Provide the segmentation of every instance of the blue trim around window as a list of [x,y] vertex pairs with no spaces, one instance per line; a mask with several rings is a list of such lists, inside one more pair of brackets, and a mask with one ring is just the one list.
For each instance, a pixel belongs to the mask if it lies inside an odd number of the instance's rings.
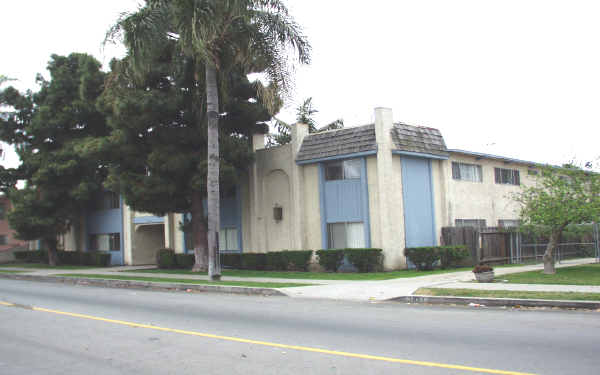
[[[366,157],[361,157],[361,174],[360,183],[361,187],[360,192],[362,200],[361,215],[364,229],[365,241],[365,247],[371,247],[370,226],[370,220],[369,199],[367,175]],[[327,223],[328,225],[325,192],[325,169],[324,164],[322,161],[319,165],[319,196],[320,212],[321,226],[322,248],[327,250],[328,246],[328,242]],[[356,157],[349,157],[343,159],[353,159]],[[339,159],[330,159],[334,161]]]
[[431,207],[432,217],[432,230],[433,234],[432,235],[434,239],[434,243],[437,247],[439,244],[439,239],[436,234],[436,221],[435,215],[436,217],[435,202],[435,197],[434,190],[433,175],[432,160],[430,159],[428,164],[430,180]]
[[448,160],[449,158],[448,156],[444,156],[431,154],[423,153],[412,152],[399,150],[392,150],[392,154],[395,155],[400,155],[417,157],[424,158],[433,159],[444,160]]
[[134,224],[163,224],[164,222],[164,217],[156,216],[142,216],[140,217],[134,217],[134,221],[133,219]]
[[330,161],[344,159],[350,159],[367,156],[377,154],[377,150],[373,150],[371,151],[367,151],[349,154],[339,155],[328,157],[312,159],[297,161],[295,162],[299,165],[318,163],[326,161]]
[[363,199],[363,205],[362,209],[363,215],[363,221],[365,241],[365,245],[367,248],[371,248],[370,227],[370,221],[369,200],[367,174],[366,158],[362,158],[361,167],[361,191]]
[[319,163],[319,195],[320,211],[322,243],[322,249],[328,249],[327,238],[327,223],[326,219],[327,215],[326,213],[325,196],[325,188],[324,184],[325,180],[324,175],[324,168],[323,163]]

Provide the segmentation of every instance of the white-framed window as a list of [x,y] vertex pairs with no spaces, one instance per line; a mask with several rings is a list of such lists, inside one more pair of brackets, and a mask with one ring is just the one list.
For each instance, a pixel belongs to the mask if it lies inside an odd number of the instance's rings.
[[366,246],[365,239],[364,226],[363,222],[350,222],[346,223],[331,223],[327,224],[328,240],[328,248],[331,249],[356,248],[363,248]]
[[520,220],[516,219],[499,219],[498,222],[498,226],[501,227],[505,228],[510,227],[519,227],[520,223]]
[[500,168],[495,168],[495,184],[501,184],[520,185],[520,175],[519,170]]
[[466,181],[477,182],[482,182],[482,169],[481,165],[471,164],[459,162],[452,162],[452,175],[453,179]]
[[95,251],[120,251],[121,249],[120,233],[109,233],[105,234],[93,234],[89,235],[90,250]]
[[219,250],[224,251],[229,251],[240,250],[239,245],[238,236],[238,232],[237,228],[222,228],[219,232]]
[[455,219],[455,226],[460,227],[468,227],[481,228],[485,228],[486,226],[486,220],[484,219]]
[[345,160],[326,163],[325,166],[325,180],[328,181],[336,180],[353,179],[361,179],[361,159],[348,159],[350,160]]
[[95,209],[98,210],[116,209],[120,208],[120,198],[118,194],[110,191],[105,191],[99,195],[95,203]]

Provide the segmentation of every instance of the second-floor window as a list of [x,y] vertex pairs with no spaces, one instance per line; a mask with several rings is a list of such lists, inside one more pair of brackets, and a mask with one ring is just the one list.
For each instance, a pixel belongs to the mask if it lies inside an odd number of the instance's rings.
[[458,162],[452,162],[452,175],[453,179],[460,180],[475,182],[482,182],[482,169],[480,165],[470,164]]
[[518,170],[499,168],[495,168],[495,184],[501,184],[520,185],[520,175]]
[[95,209],[100,210],[115,209],[120,208],[120,198],[118,194],[113,192],[106,191],[100,194],[99,195],[95,204]]
[[349,159],[351,160],[346,160],[327,163],[325,165],[325,180],[330,181],[334,180],[355,179],[360,179],[361,175],[361,159]]

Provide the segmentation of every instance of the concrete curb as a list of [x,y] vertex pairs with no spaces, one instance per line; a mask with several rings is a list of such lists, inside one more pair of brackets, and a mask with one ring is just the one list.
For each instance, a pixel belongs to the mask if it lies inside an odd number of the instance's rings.
[[600,309],[600,302],[582,301],[558,300],[521,299],[501,298],[487,298],[467,297],[433,296],[412,295],[408,296],[403,296],[390,299],[388,301],[411,303],[446,304],[458,304],[462,305],[475,304],[490,306],[511,306],[534,307],[548,307],[565,308],[588,309]]
[[252,287],[232,286],[211,285],[178,283],[152,282],[128,280],[122,280],[76,277],[52,276],[26,275],[18,274],[0,274],[0,279],[24,280],[28,281],[49,282],[77,285],[92,286],[114,288],[145,289],[163,291],[187,291],[215,293],[250,295],[273,296],[288,296],[277,289]]

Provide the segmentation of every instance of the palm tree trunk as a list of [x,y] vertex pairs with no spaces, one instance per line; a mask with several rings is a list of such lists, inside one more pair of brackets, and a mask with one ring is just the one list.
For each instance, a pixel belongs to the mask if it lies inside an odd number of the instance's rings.
[[208,133],[207,137],[208,151],[207,188],[208,228],[208,275],[211,280],[219,280],[221,276],[221,271],[218,246],[219,242],[218,238],[220,225],[220,204],[219,181],[219,144],[218,121],[219,106],[216,68],[208,62],[206,64],[206,87],[207,101]]
[[207,234],[206,221],[204,218],[204,214],[202,204],[202,194],[198,191],[194,191],[192,194],[192,217],[191,221],[192,227],[192,233],[195,261],[192,270],[194,272],[204,272],[208,270],[207,261]]

